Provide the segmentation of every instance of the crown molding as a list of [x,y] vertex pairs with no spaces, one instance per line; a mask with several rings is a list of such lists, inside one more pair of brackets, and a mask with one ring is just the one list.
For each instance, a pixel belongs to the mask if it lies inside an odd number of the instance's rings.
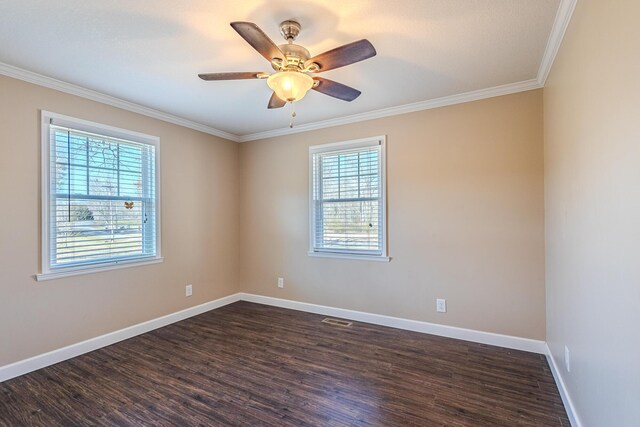
[[542,88],[545,84],[548,76],[550,72],[557,54],[559,50],[576,6],[578,0],[561,0],[555,18],[540,66],[538,71],[537,80]]
[[238,142],[245,142],[273,137],[282,136],[330,127],[386,117],[473,101],[536,89],[543,88],[553,65],[556,56],[559,50],[576,6],[578,0],[561,0],[558,8],[539,68],[535,79],[449,96],[367,112],[334,119],[299,125],[292,129],[284,128],[238,136]]
[[537,79],[533,79],[514,83],[433,99],[383,109],[332,119],[311,123],[299,125],[293,128],[283,128],[239,136],[239,142],[245,142],[273,137],[289,135],[314,130],[359,122],[436,108],[474,101],[542,88]]
[[0,62],[0,74],[34,84],[105,104],[174,124],[209,134],[239,143],[239,138],[237,135],[195,122],[170,114],[147,107],[73,84],[56,79]]
[[284,128],[242,135],[237,135],[195,122],[89,89],[0,62],[0,74],[45,87],[105,104],[192,129],[216,136],[235,142],[244,142],[298,133],[346,124],[386,117],[462,103],[531,90],[542,87],[535,79],[514,83],[428,100],[332,119],[297,126],[293,129]]
[[202,132],[236,142],[244,142],[294,134],[325,128],[431,109],[542,88],[545,84],[576,6],[578,0],[560,0],[559,6],[536,78],[519,82],[433,99],[331,119],[299,125],[292,129],[283,128],[241,135],[234,134],[115,97],[0,62],[0,74],[98,102]]

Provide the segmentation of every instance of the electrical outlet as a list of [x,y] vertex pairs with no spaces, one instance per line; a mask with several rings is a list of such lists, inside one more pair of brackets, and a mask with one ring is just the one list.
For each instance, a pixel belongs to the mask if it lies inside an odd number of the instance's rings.
[[284,278],[280,277],[279,276],[277,284],[278,288],[284,288]]
[[570,352],[567,346],[565,346],[564,357],[565,367],[567,372],[570,372],[570,366],[571,368],[570,359]]
[[436,302],[436,308],[437,312],[439,312],[446,313],[447,309],[446,308],[446,300],[444,299],[437,299]]
[[192,296],[193,291],[192,286],[191,284],[187,284],[185,288],[185,294],[187,297]]

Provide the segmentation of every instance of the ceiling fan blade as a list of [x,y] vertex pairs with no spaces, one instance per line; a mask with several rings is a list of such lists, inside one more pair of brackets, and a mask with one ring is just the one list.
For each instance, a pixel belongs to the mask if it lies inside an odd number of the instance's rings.
[[250,79],[254,79],[259,78],[257,74],[263,74],[265,73],[253,72],[227,72],[223,73],[213,73],[197,74],[201,79],[209,81],[218,80],[231,80]]
[[316,72],[322,72],[341,67],[367,59],[376,55],[376,51],[373,45],[368,40],[364,39],[359,41],[353,42],[336,48],[311,58],[305,62],[305,67],[313,63],[317,64],[319,68]]
[[286,102],[277,96],[275,92],[273,92],[268,104],[268,109],[281,108],[285,106]]
[[285,56],[275,43],[254,23],[246,22],[233,22],[230,24],[234,29],[234,30],[257,51],[270,62],[275,58],[283,60]]
[[350,102],[357,98],[361,93],[361,92],[353,88],[348,86],[331,80],[318,77],[312,78],[319,83],[313,89],[326,95],[346,101]]

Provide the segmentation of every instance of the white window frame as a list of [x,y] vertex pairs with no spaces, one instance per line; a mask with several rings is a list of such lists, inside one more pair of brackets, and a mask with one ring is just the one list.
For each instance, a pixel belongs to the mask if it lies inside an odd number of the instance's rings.
[[[379,261],[386,262],[390,261],[387,250],[387,211],[386,188],[386,135],[378,136],[346,141],[309,146],[309,242],[308,255],[313,257],[332,258],[338,258],[354,260]],[[314,243],[315,242],[316,212],[313,199],[314,187],[313,155],[315,154],[362,148],[373,146],[381,146],[379,172],[382,212],[381,230],[382,242],[382,250],[380,255],[363,254],[347,250],[316,250]]]
[[[36,280],[42,281],[83,274],[94,273],[116,269],[159,263],[163,261],[161,254],[161,219],[160,138],[158,137],[72,117],[41,110],[41,271],[36,276]],[[155,149],[155,190],[156,222],[155,226],[156,240],[156,256],[143,257],[121,260],[113,260],[80,265],[50,268],[50,163],[50,128],[52,124],[82,131],[130,141],[153,145]]]

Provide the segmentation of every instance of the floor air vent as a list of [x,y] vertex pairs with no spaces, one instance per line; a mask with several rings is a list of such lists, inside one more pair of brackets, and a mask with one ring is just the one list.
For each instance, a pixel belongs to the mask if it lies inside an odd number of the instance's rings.
[[352,322],[347,321],[339,319],[329,318],[324,318],[321,322],[326,323],[333,325],[344,327],[348,327],[352,326]]

